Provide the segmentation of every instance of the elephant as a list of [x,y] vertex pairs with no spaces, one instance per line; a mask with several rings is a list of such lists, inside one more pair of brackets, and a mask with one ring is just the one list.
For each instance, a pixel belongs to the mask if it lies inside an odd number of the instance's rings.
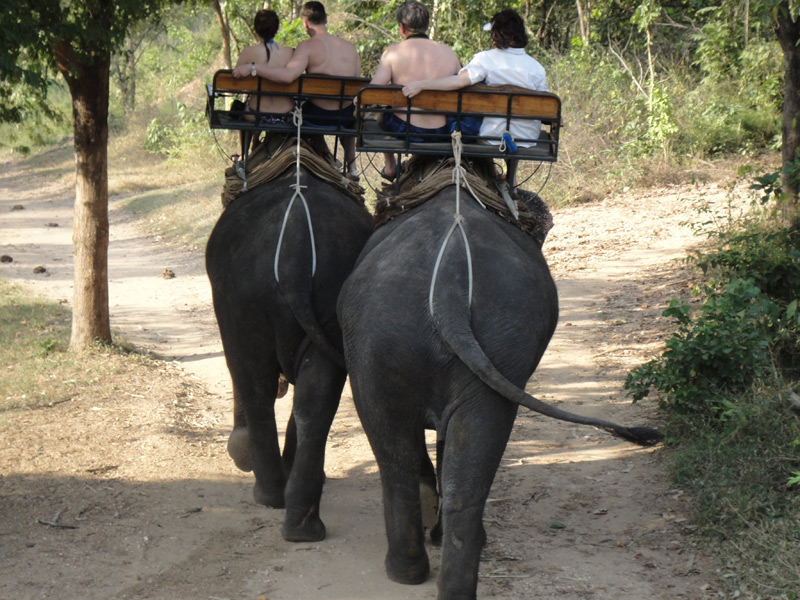
[[549,417],[597,426],[639,444],[650,445],[660,437],[652,428],[627,428],[605,421],[572,414],[543,403],[524,391],[554,332],[558,317],[557,291],[541,249],[543,234],[530,235],[466,196],[468,192],[450,184],[423,203],[400,214],[375,230],[343,287],[337,304],[354,403],[378,464],[382,486],[388,549],[384,565],[390,579],[405,584],[422,583],[430,573],[420,507],[419,481],[425,470],[424,426],[433,422],[437,432],[437,470],[441,502],[439,511],[442,558],[437,584],[439,600],[476,599],[479,561],[485,537],[481,516],[520,404]]
[[[269,507],[287,509],[281,535],[288,541],[320,541],[327,533],[318,512],[324,479],[324,456],[326,442],[346,378],[340,329],[336,317],[336,300],[341,287],[373,229],[372,217],[363,202],[336,185],[315,177],[306,166],[291,166],[275,179],[247,191],[226,207],[214,227],[206,247],[206,269],[211,283],[213,303],[234,392],[234,427],[228,441],[228,451],[239,469],[255,472],[254,501]],[[294,385],[293,405],[281,455],[274,408],[281,375]]]

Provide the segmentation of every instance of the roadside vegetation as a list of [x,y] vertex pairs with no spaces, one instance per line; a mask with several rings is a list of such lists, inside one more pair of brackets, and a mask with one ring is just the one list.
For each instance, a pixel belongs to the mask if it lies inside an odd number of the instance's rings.
[[3,415],[7,411],[41,409],[80,398],[91,399],[97,403],[121,393],[119,382],[127,379],[122,375],[154,362],[121,340],[113,347],[96,345],[89,352],[78,354],[67,352],[70,331],[71,311],[59,303],[31,296],[28,290],[0,279],[0,361],[3,371],[0,381],[0,432],[7,424]]
[[[675,319],[675,331],[662,354],[634,370],[625,384],[634,400],[656,393],[666,425],[667,449],[675,484],[693,495],[698,533],[720,558],[720,582],[731,595],[746,598],[798,598],[800,582],[800,401],[795,392],[800,386],[800,229],[788,225],[779,209],[783,55],[768,21],[743,19],[738,2],[695,10],[683,3],[593,2],[592,18],[572,13],[581,2],[553,2],[545,24],[531,12],[531,52],[546,68],[551,89],[563,99],[563,125],[559,163],[535,170],[524,164],[521,177],[552,206],[596,200],[628,187],[641,189],[717,178],[750,180],[761,198],[742,219],[700,212],[687,216],[709,240],[705,250],[687,259],[705,274],[692,298],[675,299],[664,312]],[[134,213],[150,231],[167,241],[201,248],[219,212],[222,173],[238,148],[238,137],[226,132],[209,133],[204,112],[205,88],[214,71],[225,66],[218,23],[209,5],[190,3],[170,9],[160,26],[139,26],[113,64],[109,173],[110,201]],[[37,402],[34,390],[46,384],[62,386],[49,397],[69,396],[74,386],[96,376],[94,368],[58,352],[67,344],[63,308],[29,300],[3,288],[2,364],[13,365],[14,377],[2,379],[6,407]],[[0,124],[0,149],[32,155],[57,146],[69,160],[71,127],[68,91],[57,84],[50,89],[48,111],[32,111],[22,124]],[[387,41],[397,39],[391,3],[328,1],[331,31],[354,40],[362,55],[365,76],[372,72]],[[434,37],[453,46],[464,62],[487,45],[481,25],[506,2],[442,1],[434,23]],[[251,42],[252,6],[233,0],[225,3],[234,59],[240,47]],[[277,42],[294,45],[305,36],[298,21],[285,18]],[[363,160],[365,186],[376,186],[379,179]],[[284,17],[294,6],[283,0],[271,4]],[[800,164],[796,161],[789,176],[800,179]]]
[[686,259],[704,274],[704,283],[693,290],[693,298],[674,298],[663,314],[674,319],[676,332],[667,340],[664,353],[631,371],[624,386],[635,401],[656,392],[666,424],[667,446],[674,483],[692,495],[695,522],[710,552],[720,557],[721,582],[734,597],[797,599],[800,588],[800,397],[796,392],[800,379],[800,227],[786,227],[758,202],[748,214],[732,221],[728,215],[701,215],[699,228],[711,239],[708,248]]

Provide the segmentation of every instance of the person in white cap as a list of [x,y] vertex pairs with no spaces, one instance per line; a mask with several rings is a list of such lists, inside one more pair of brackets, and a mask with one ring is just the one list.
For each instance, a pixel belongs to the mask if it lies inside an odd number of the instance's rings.
[[[525,52],[528,39],[523,20],[514,9],[506,9],[495,14],[483,29],[491,32],[492,49],[478,53],[457,74],[448,77],[410,82],[404,85],[402,93],[411,98],[423,90],[451,90],[463,88],[480,82],[490,86],[513,85],[536,91],[549,91],[545,70],[539,62]],[[511,120],[510,125],[511,139],[538,139],[541,122],[521,119]],[[498,138],[491,143],[499,144],[506,127],[506,119],[498,117],[485,117],[481,125],[480,136]],[[507,183],[513,190],[516,185],[516,171],[518,160],[507,160]],[[520,146],[529,146],[533,143],[524,144]]]

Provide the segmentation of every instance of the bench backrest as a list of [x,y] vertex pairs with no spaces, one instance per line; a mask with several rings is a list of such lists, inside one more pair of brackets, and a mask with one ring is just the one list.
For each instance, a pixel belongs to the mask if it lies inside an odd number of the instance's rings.
[[358,93],[360,110],[362,114],[369,111],[369,105],[379,105],[395,107],[395,112],[409,110],[447,114],[479,114],[489,116],[497,116],[535,119],[547,123],[560,123],[561,115],[561,105],[560,98],[554,94],[529,90],[513,86],[491,87],[479,84],[458,90],[444,91],[425,90],[410,99],[405,97],[400,86],[371,86],[363,89]]
[[357,77],[338,77],[314,74],[305,74],[293,82],[287,83],[277,82],[258,77],[249,76],[236,79],[228,69],[215,72],[213,83],[213,92],[220,94],[241,94],[239,93],[270,95],[283,95],[315,97],[327,97],[331,99],[338,99],[343,97],[349,100],[356,96],[359,90],[369,83],[369,79]]

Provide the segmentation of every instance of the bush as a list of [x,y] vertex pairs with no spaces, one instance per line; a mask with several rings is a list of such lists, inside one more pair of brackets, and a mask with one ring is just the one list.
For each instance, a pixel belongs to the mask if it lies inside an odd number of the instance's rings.
[[745,392],[754,383],[777,378],[774,361],[774,350],[786,344],[794,346],[800,330],[796,301],[784,309],[762,292],[752,279],[734,279],[721,291],[711,291],[695,317],[691,316],[690,303],[675,298],[663,314],[677,319],[678,329],[668,341],[663,355],[633,370],[626,379],[625,387],[636,402],[655,389],[661,393],[661,406],[670,412],[681,414],[694,413],[722,421],[728,420],[736,408],[728,398],[733,394]]
[[664,354],[630,371],[624,386],[635,401],[644,398],[654,389],[661,393],[661,407],[672,415],[694,414],[710,421],[725,422],[738,410],[732,396],[748,391],[754,384],[794,376],[800,354],[800,316],[797,299],[800,295],[800,231],[796,228],[783,228],[750,218],[742,229],[716,231],[717,250],[707,253],[699,253],[692,259],[708,275],[713,272],[717,281],[711,281],[702,292],[706,298],[694,315],[689,302],[674,298],[663,314],[677,319],[677,330],[667,342]]

